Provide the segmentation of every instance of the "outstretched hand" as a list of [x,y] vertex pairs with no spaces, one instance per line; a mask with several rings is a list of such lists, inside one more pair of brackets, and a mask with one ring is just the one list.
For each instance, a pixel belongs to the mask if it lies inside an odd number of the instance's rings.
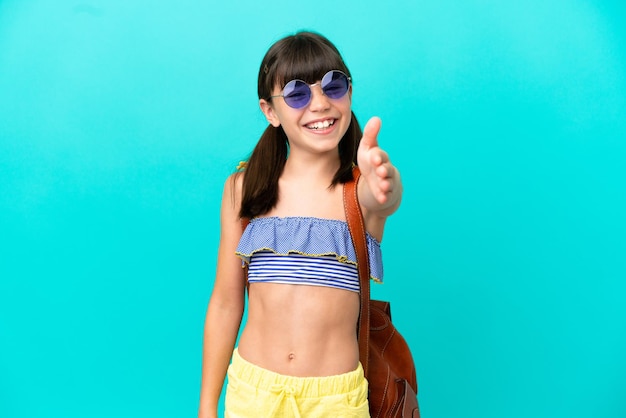
[[370,192],[375,201],[378,205],[385,206],[389,201],[399,180],[397,170],[391,163],[388,154],[379,147],[377,137],[381,127],[381,120],[377,117],[373,117],[367,123],[363,131],[363,135],[358,149],[357,156],[358,165],[364,179],[367,183]]

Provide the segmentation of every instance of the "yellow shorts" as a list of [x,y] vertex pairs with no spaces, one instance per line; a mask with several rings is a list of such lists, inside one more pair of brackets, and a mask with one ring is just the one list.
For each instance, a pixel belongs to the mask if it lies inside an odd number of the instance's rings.
[[228,382],[225,401],[225,418],[307,418],[326,417],[369,418],[368,395],[368,384],[360,364],[356,370],[340,375],[324,377],[296,377],[283,375],[264,369],[244,360],[235,348],[228,372]]

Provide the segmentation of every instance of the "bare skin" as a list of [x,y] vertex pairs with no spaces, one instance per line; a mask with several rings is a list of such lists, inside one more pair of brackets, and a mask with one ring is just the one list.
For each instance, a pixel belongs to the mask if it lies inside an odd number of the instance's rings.
[[[331,288],[297,285],[256,283],[250,286],[247,322],[238,345],[239,354],[248,361],[266,369],[290,376],[329,376],[353,371],[358,365],[358,345],[355,332],[359,309],[358,293]],[[202,384],[199,418],[216,417],[218,400],[243,314],[245,281],[240,259],[233,255],[242,233],[241,222],[238,217],[243,177],[235,175],[226,182],[222,203],[220,245],[216,278],[206,318]],[[334,145],[330,139],[321,145],[308,139],[304,134],[291,144],[289,157],[279,183],[279,200],[275,208],[262,216],[308,216],[320,218],[345,220],[342,195],[344,186],[328,187],[339,164],[336,146],[343,133],[339,131]],[[363,176],[358,185],[358,192],[368,232],[381,241],[386,218],[399,207],[402,190],[399,174],[377,142],[380,120],[376,117],[366,125],[357,158]],[[333,117],[344,117],[345,111],[334,107],[342,106],[314,89],[312,100],[306,111],[317,117],[332,113]],[[261,99],[261,107],[270,123],[288,123],[292,111],[279,102],[271,105]]]

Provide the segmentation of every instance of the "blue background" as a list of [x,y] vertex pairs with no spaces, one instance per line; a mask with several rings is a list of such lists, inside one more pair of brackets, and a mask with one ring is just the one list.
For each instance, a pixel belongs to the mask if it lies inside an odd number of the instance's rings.
[[373,287],[374,296],[393,300],[394,320],[410,342],[417,366],[424,418],[626,417],[626,168],[626,7],[622,1],[546,0],[507,1],[469,0],[368,1],[268,2],[0,0],[0,417],[179,417],[196,415],[199,386],[203,321],[215,269],[222,183],[252,148],[265,125],[256,98],[256,75],[262,55],[274,41],[299,29],[314,29],[329,37],[342,52],[354,76],[354,109],[362,123],[375,114],[384,120],[379,140],[402,172],[405,188],[403,207],[389,220],[383,244],[387,284]]

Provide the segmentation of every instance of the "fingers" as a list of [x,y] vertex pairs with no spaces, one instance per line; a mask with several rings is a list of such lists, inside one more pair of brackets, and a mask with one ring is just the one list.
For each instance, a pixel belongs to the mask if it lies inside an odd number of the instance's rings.
[[394,168],[389,164],[378,166],[375,172],[379,180],[379,186],[382,190],[387,191],[391,190],[393,186],[393,172]]
[[395,168],[391,163],[388,154],[383,150],[379,146],[377,137],[380,131],[382,122],[379,117],[373,117],[368,121],[363,130],[363,136],[360,143],[359,150],[359,164],[367,178],[370,190],[375,200],[380,204],[385,204],[393,193],[395,184]]
[[370,149],[369,159],[370,163],[375,169],[377,175],[381,177],[388,177],[390,173],[389,172],[391,165],[388,154],[380,148],[376,148],[371,150]]
[[372,170],[370,176],[367,177],[370,189],[374,197],[379,204],[385,204],[388,198],[393,192],[395,184],[395,180],[394,176],[395,168],[390,162],[386,162],[377,166],[372,163]]
[[393,183],[391,179],[387,179],[379,181],[378,188],[375,192],[375,198],[380,204],[384,204],[387,200],[389,196],[393,193]]
[[391,176],[391,165],[389,162],[383,163],[382,162],[378,164],[375,170],[376,175],[381,178],[383,179],[390,178]]
[[367,123],[364,128],[363,132],[363,136],[361,142],[368,148],[377,147],[378,145],[377,137],[379,133],[382,123],[379,117],[372,117]]

